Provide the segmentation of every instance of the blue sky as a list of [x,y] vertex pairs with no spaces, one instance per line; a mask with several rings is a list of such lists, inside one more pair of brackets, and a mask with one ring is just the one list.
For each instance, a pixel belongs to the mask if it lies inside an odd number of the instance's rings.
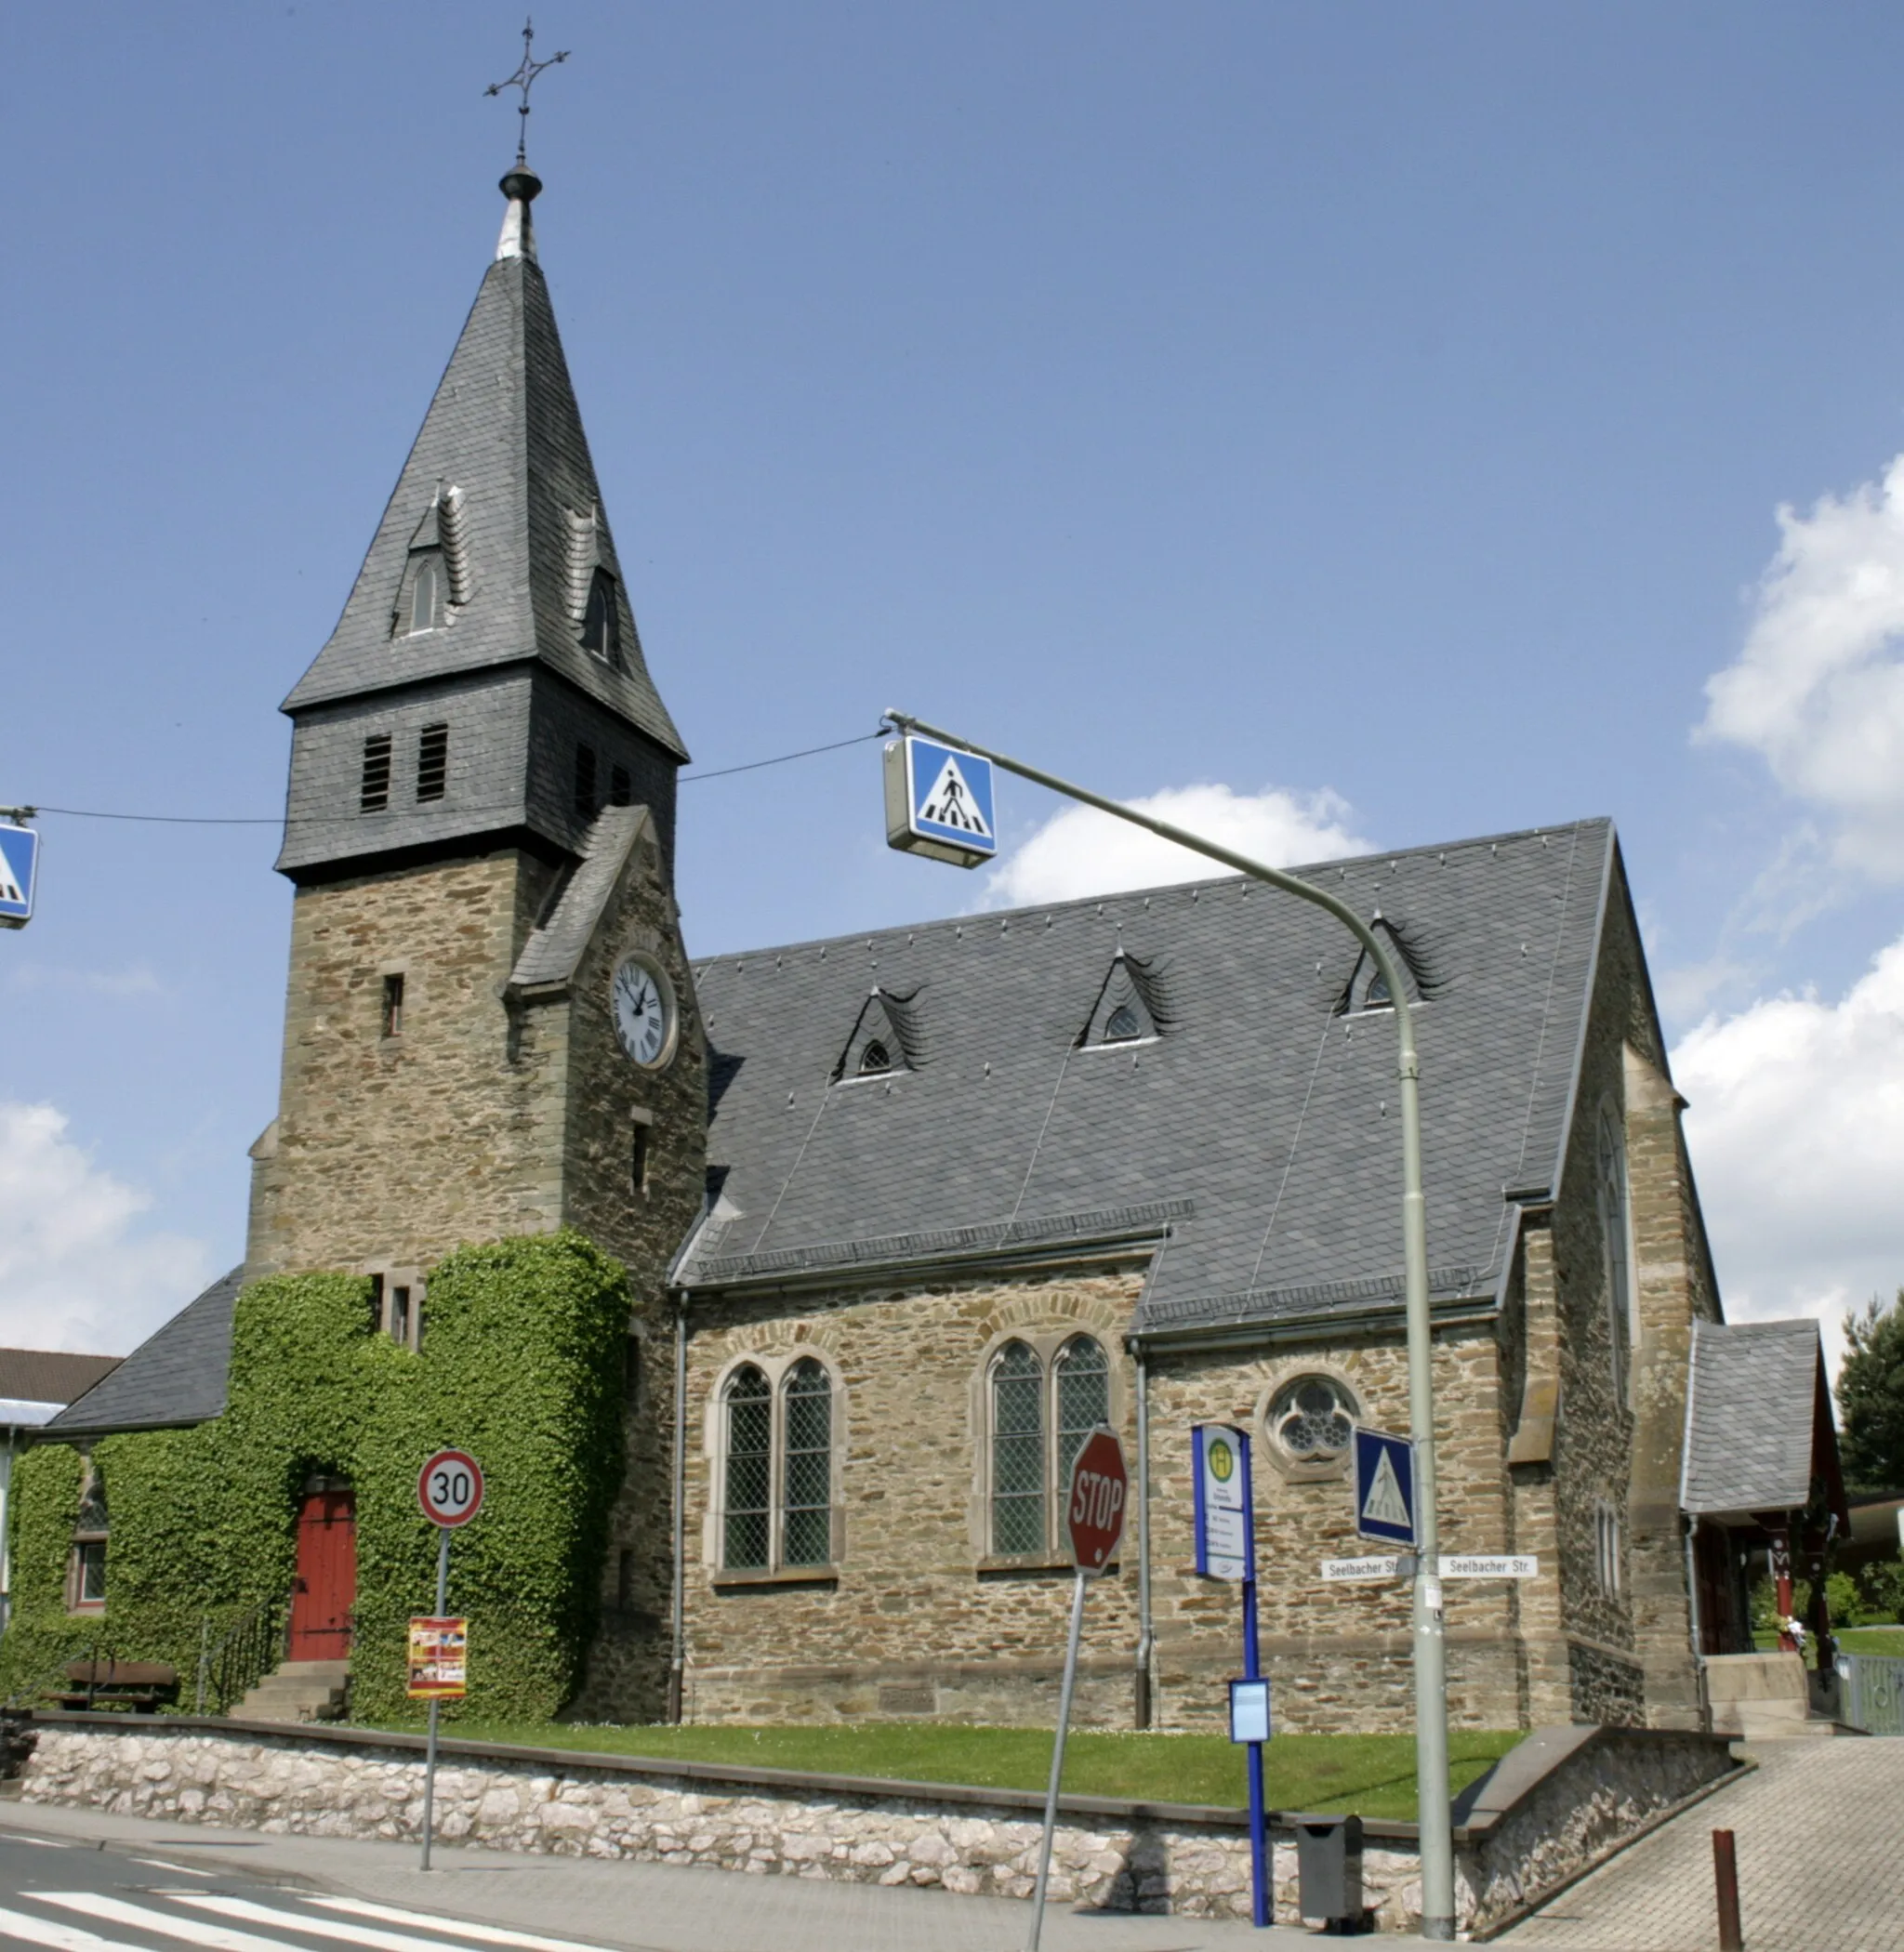
[[[1904,163],[1885,138],[1904,63],[1904,16],[1889,7],[1271,5],[571,5],[543,11],[537,51],[575,50],[536,90],[540,245],[652,668],[699,764],[714,768],[870,730],[889,702],[1300,859],[1310,842],[1416,843],[1609,812],[1620,824],[1687,1096],[1697,1162],[1734,1312],[1826,1309],[1904,1280]],[[516,117],[483,92],[518,56],[512,9],[413,0],[403,7],[96,5],[35,20],[12,89],[16,271],[0,321],[8,369],[0,802],[269,818],[281,807],[288,727],[274,708],[328,634],[492,248]],[[46,814],[41,917],[0,943],[0,1202],[23,1218],[0,1246],[0,1337],[123,1347],[242,1250],[246,1146],[273,1113],[289,900],[269,828],[124,824]],[[1155,871],[1023,790],[1004,801],[1008,865],[989,886],[887,852],[872,746],[682,790],[681,903],[697,952],[851,930]]]

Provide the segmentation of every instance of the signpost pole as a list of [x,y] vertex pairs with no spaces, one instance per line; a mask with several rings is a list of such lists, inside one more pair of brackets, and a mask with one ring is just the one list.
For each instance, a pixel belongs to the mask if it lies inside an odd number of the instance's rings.
[[[1247,1759],[1253,1893],[1252,1913],[1254,1926],[1261,1928],[1273,1924],[1274,1895],[1267,1845],[1263,1743],[1250,1741]],[[1252,1553],[1250,1576],[1243,1582],[1244,1680],[1253,1682],[1260,1679],[1257,1589]]]
[[[423,1811],[420,1868],[426,1872],[430,1869],[434,1776],[436,1772],[440,1700],[432,1695],[429,1708]],[[440,1525],[434,1614],[440,1618],[446,1614],[448,1557],[451,1527]]]
[[1080,1643],[1088,1575],[1080,1568],[1077,1573],[1051,1767],[1046,1804],[1036,1888],[1026,1952],[1038,1952],[1052,1848],[1068,1722]]
[[[1419,1105],[1419,1060],[1407,984],[1390,942],[1331,891],[899,711],[887,710],[886,719],[908,737],[925,737],[988,760],[1011,773],[1150,832],[1325,910],[1351,931],[1378,969],[1396,1004],[1397,1078],[1402,1145],[1402,1221],[1411,1435],[1416,1445],[1417,1551],[1430,1567],[1438,1567],[1431,1325]],[[1421,1937],[1450,1942],[1455,1936],[1451,1798],[1448,1772],[1445,1628],[1438,1573],[1413,1581],[1413,1650],[1417,1740],[1418,1817],[1422,1890]]]

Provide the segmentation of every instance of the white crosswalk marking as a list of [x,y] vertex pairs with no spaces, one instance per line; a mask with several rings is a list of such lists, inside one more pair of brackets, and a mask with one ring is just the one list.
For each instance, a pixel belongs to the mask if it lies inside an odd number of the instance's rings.
[[[312,1897],[310,1902],[328,1909],[400,1925],[409,1925],[494,1945],[530,1948],[530,1952],[601,1952],[601,1948],[575,1941],[520,1932],[505,1928],[442,1918],[366,1901],[331,1897]],[[313,1929],[307,1919],[304,1929]]]
[[60,1906],[98,1919],[175,1939],[216,1952],[287,1952],[284,1939],[268,1939],[196,1919],[182,1919],[104,1894],[86,1893],[33,1893],[35,1900]]
[[[449,1952],[440,1938],[425,1939],[411,1934],[310,1916],[307,1912],[290,1915],[244,1898],[179,1893],[179,1902],[226,1917],[255,1923],[286,1926],[299,1932],[338,1940],[377,1952]],[[491,1935],[486,1928],[468,1928],[453,1920],[411,1914],[405,1921],[422,1924],[435,1932],[452,1935]],[[556,1948],[556,1952],[599,1952],[572,1942],[535,1939],[526,1934],[501,1934],[506,1942]]]
[[53,1948],[53,1952],[141,1952],[126,1941],[106,1938],[84,1929],[0,1907],[0,1935],[16,1938],[29,1944]]
[[192,1876],[197,1878],[212,1879],[218,1876],[218,1872],[195,1866],[178,1865],[164,1860],[146,1857],[136,1857],[131,1861],[176,1874]]

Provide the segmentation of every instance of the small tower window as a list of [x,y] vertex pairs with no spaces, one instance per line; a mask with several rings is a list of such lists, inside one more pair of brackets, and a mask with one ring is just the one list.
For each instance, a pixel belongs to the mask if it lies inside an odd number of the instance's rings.
[[630,774],[627,767],[616,765],[612,768],[610,802],[615,806],[625,807],[630,804],[632,798]]
[[648,1190],[651,1127],[644,1123],[637,1123],[633,1128],[631,1149],[631,1186],[634,1194],[645,1195]]
[[598,567],[593,573],[584,615],[582,637],[583,647],[611,665],[620,666],[619,609],[614,579],[607,572]]
[[402,973],[389,973],[384,976],[382,986],[382,1035],[387,1038],[397,1037],[403,1034],[405,979]]
[[576,749],[575,782],[575,808],[578,816],[585,820],[592,820],[599,810],[597,795],[597,755],[591,746],[581,745]]
[[1127,1004],[1120,1004],[1115,1009],[1106,1022],[1104,1033],[1104,1042],[1110,1043],[1134,1041],[1143,1037],[1143,1025],[1135,1011]]
[[401,1346],[409,1346],[411,1328],[411,1289],[406,1286],[398,1285],[391,1287],[389,1329],[391,1339]]
[[446,787],[448,728],[444,723],[424,727],[418,740],[416,796],[418,803],[444,798]]
[[360,811],[383,811],[389,805],[392,741],[390,734],[375,734],[366,738],[364,745],[360,790]]
[[867,1042],[859,1062],[858,1074],[863,1076],[885,1074],[892,1069],[892,1058],[887,1046],[877,1038]]
[[438,626],[442,616],[443,573],[439,560],[434,553],[421,555],[417,561],[412,586],[409,629],[411,634],[425,632]]

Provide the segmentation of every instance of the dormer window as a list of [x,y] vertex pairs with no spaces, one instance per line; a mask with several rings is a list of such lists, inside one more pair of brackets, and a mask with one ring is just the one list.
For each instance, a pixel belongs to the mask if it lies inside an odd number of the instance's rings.
[[585,649],[604,661],[618,667],[620,664],[619,609],[614,578],[605,570],[597,567],[592,575],[582,626],[582,642]]
[[884,1043],[876,1038],[867,1042],[860,1058],[857,1074],[863,1076],[881,1075],[891,1071],[892,1063],[891,1054]]
[[1378,966],[1374,969],[1363,996],[1362,1008],[1367,1010],[1394,1009],[1394,1001],[1386,977]]
[[410,596],[408,632],[414,635],[436,628],[443,621],[444,577],[440,551],[421,551],[416,556]]
[[1160,969],[1152,962],[1120,950],[1114,957],[1092,1003],[1089,1017],[1075,1041],[1075,1048],[1088,1049],[1148,1043],[1162,1035],[1172,1019]]
[[1119,1004],[1111,1013],[1104,1025],[1103,1041],[1109,1043],[1136,1041],[1144,1035],[1144,1026],[1135,1011],[1127,1004]]

